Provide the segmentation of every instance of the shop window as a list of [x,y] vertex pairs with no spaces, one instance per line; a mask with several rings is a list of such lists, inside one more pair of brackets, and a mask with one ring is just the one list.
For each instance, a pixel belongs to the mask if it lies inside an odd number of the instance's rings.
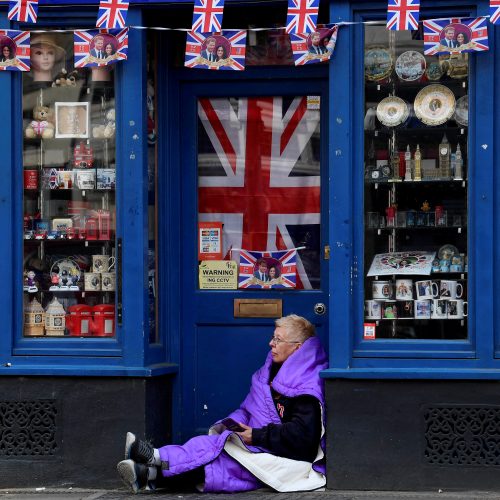
[[[115,80],[113,66],[73,69],[73,34],[38,33],[31,36],[31,71],[23,75],[23,166],[24,256],[23,269],[24,311],[23,336],[28,337],[104,338],[115,336],[115,304],[117,285],[117,257],[115,241],[116,215]],[[103,58],[107,47],[111,41],[104,39]]]
[[468,338],[467,308],[468,258],[468,199],[469,183],[468,146],[468,83],[469,63],[467,54],[460,52],[459,45],[466,42],[469,34],[463,25],[452,26],[453,38],[451,54],[425,56],[420,32],[403,31],[391,32],[380,26],[365,26],[365,146],[364,153],[365,177],[364,202],[365,338],[386,339],[409,339],[462,340]]

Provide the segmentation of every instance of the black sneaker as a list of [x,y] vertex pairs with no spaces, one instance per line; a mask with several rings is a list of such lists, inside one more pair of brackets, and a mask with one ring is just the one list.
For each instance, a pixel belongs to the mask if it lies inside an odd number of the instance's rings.
[[136,463],[132,460],[123,460],[117,464],[117,470],[124,484],[136,494],[142,489],[150,486],[148,483],[148,466]]
[[131,459],[136,462],[141,464],[145,464],[151,466],[155,466],[154,450],[153,446],[147,442],[137,439],[133,433],[127,432],[126,438],[125,451],[125,460]]

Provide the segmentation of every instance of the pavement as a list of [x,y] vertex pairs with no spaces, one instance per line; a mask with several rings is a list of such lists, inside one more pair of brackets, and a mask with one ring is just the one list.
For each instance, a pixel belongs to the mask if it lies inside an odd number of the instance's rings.
[[137,495],[133,495],[124,489],[110,490],[86,490],[76,488],[60,489],[30,488],[32,489],[0,489],[0,498],[15,500],[122,500],[130,499],[141,500],[160,500],[164,498],[174,500],[265,500],[494,500],[500,500],[500,492],[476,491],[436,491],[420,492],[354,491],[324,490],[312,492],[278,493],[266,489],[250,492],[227,494],[177,493],[173,493],[162,491],[148,492],[142,492]]

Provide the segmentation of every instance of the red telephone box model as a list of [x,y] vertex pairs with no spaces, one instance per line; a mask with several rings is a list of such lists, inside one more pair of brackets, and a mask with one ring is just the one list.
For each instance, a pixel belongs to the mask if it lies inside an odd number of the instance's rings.
[[91,322],[91,331],[94,336],[109,337],[114,336],[115,330],[115,309],[113,304],[100,304],[92,307],[93,314],[93,318]]
[[90,327],[92,311],[92,307],[84,304],[77,304],[72,306],[68,307],[68,313],[66,317],[66,327],[68,330],[70,336],[81,336],[90,335]]

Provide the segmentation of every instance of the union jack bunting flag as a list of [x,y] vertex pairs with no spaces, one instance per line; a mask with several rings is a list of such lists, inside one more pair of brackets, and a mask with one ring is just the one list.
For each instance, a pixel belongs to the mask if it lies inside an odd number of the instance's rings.
[[332,55],[336,45],[338,30],[338,25],[330,28],[320,28],[316,31],[310,34],[290,34],[291,43],[295,66],[318,63],[328,61]]
[[224,5],[224,0],[195,0],[194,6],[192,27],[192,31],[202,33],[220,32],[221,30]]
[[124,28],[126,24],[126,20],[129,4],[129,0],[100,0],[100,3],[96,23],[96,27],[101,28],[113,29]]
[[320,155],[319,149],[320,115],[318,99],[313,99],[316,105],[308,105],[308,96],[293,97],[203,98],[198,101],[198,167],[199,175],[198,204],[200,221],[223,222],[223,256],[238,261],[238,249],[265,249],[269,252],[297,249],[297,288],[319,289],[320,237]]
[[266,252],[242,250],[240,252],[240,263],[238,279],[238,287],[243,289],[247,288],[252,289],[257,288],[261,289],[278,288],[296,288],[296,261],[297,253],[296,249],[281,251]]
[[318,14],[319,4],[319,0],[288,0],[288,8],[286,26],[286,33],[303,34],[310,33],[316,31],[316,25]]
[[11,57],[1,62],[0,63],[0,70],[19,71],[30,71],[30,31],[4,30],[0,30],[0,46],[3,48],[8,47]]
[[16,0],[9,2],[8,15],[8,19],[12,21],[24,22],[29,23],[37,23],[38,4],[38,0]]
[[424,55],[455,54],[464,52],[485,51],[489,50],[488,33],[487,28],[488,24],[486,16],[476,18],[456,18],[429,20],[423,21],[424,31]]
[[420,0],[388,0],[387,23],[387,30],[417,30],[419,18]]
[[187,37],[185,59],[185,67],[192,68],[218,70],[234,70],[239,71],[245,69],[246,37],[246,30],[226,30],[219,33],[204,33],[188,32]]
[[74,31],[74,59],[76,68],[104,66],[112,64],[122,60],[126,60],[128,51],[128,28],[114,30],[100,29],[81,31],[80,30]]
[[500,0],[490,0],[490,22],[494,24],[498,24],[500,21]]

